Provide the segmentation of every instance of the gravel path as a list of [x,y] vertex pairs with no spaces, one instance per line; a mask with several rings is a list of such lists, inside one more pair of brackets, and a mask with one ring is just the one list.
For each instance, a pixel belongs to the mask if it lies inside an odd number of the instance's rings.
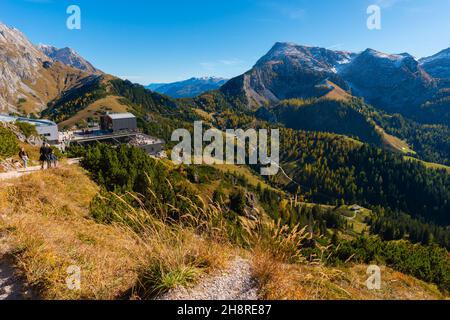
[[[31,167],[26,168],[28,169],[23,169],[5,172],[4,173],[0,173],[0,181],[8,180],[17,178],[22,177],[22,176],[42,171],[41,170],[41,166],[35,166]],[[67,165],[78,165],[81,159],[79,158],[75,158],[73,159],[67,159],[66,164],[67,162]]]
[[161,300],[258,300],[257,289],[258,291],[257,283],[252,277],[250,264],[248,261],[241,258],[237,258],[228,269],[226,269],[214,275],[206,277],[200,280],[199,284],[191,288],[187,288],[179,287],[165,294],[158,299]]
[[3,236],[0,231],[0,300],[24,300],[29,293],[26,291],[22,280],[15,275],[12,259],[7,255],[8,248],[4,242]]
[[20,300],[24,299],[23,289],[21,281],[16,278],[12,264],[9,258],[4,256],[0,258],[0,300]]
[[37,167],[31,167],[27,169],[24,169],[16,171],[11,171],[3,173],[0,173],[0,181],[13,179],[18,178],[25,175],[34,173],[40,171],[40,166],[35,166]]

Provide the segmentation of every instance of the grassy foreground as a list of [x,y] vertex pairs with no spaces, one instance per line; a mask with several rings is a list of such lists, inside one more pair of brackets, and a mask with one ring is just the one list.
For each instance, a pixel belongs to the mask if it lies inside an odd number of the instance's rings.
[[[84,170],[76,166],[64,166],[58,169],[41,172],[12,181],[0,182],[0,234],[3,234],[18,269],[27,284],[36,290],[38,297],[45,299],[149,299],[179,285],[188,286],[200,280],[201,276],[223,268],[238,255],[248,258],[252,263],[254,276],[259,284],[259,296],[264,299],[441,299],[445,297],[435,287],[383,266],[383,286],[381,291],[368,290],[365,286],[367,265],[350,265],[337,268],[326,267],[318,261],[307,261],[302,257],[300,244],[307,236],[305,230],[285,228],[265,218],[256,225],[249,221],[242,220],[242,226],[247,245],[238,245],[227,239],[226,228],[222,223],[220,209],[206,204],[203,209],[204,219],[196,218],[190,223],[179,225],[160,218],[143,208],[139,209],[129,207],[125,217],[134,224],[101,224],[92,219],[90,212],[91,201],[99,194],[99,187],[92,181]],[[69,290],[66,283],[69,266],[78,266],[81,271],[81,290]]]
[[[219,251],[218,245],[195,235],[192,229],[171,227],[155,220],[151,231],[140,235],[120,225],[106,225],[97,223],[89,217],[90,202],[98,192],[98,188],[80,167],[64,167],[56,170],[47,171],[28,176],[12,182],[3,183],[0,193],[0,209],[3,214],[1,219],[0,230],[5,231],[19,270],[28,284],[36,289],[43,299],[114,299],[124,297],[132,297],[138,294],[151,295],[161,290],[194,280],[197,275],[212,268],[225,267],[228,248],[222,244]],[[66,284],[68,266],[78,266],[81,270],[81,290],[77,291],[69,290]],[[141,287],[142,282],[152,288],[143,291]]]

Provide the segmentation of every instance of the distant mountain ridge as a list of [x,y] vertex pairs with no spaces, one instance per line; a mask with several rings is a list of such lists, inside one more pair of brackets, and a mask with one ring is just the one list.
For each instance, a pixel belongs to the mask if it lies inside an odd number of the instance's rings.
[[227,79],[214,77],[208,77],[196,78],[194,77],[187,80],[171,83],[156,83],[148,85],[146,88],[153,91],[170,96],[174,98],[189,98],[197,96],[205,92],[210,90],[214,90],[219,88],[226,83]]
[[450,47],[432,56],[425,58],[419,60],[420,65],[432,76],[436,78],[445,78],[450,79]]
[[46,108],[48,102],[55,98],[64,91],[74,86],[79,85],[82,81],[90,76],[90,74],[55,61],[48,57],[34,46],[23,33],[16,29],[0,23],[0,112],[5,113],[19,113],[23,114],[34,113],[38,113]]
[[74,50],[70,48],[66,47],[60,49],[50,45],[45,45],[41,44],[36,47],[46,55],[55,61],[57,61],[80,70],[90,73],[99,73],[100,71],[94,67],[91,63],[86,60]]
[[[443,81],[438,78],[450,76],[450,48],[434,56],[418,60],[408,53],[394,54],[388,54],[372,49],[368,49],[360,53],[353,53],[345,51],[335,51],[323,48],[306,46],[289,43],[278,42],[247,72],[228,81],[220,90],[229,100],[252,109],[267,105],[274,105],[283,100],[297,98],[309,99],[325,96],[328,92],[323,85],[328,80],[355,96],[361,97],[374,106],[390,112],[399,112],[405,115],[421,117],[438,121],[444,121],[447,125],[448,119],[441,119],[437,116],[442,110],[442,101],[450,101],[449,81]],[[439,102],[438,111],[434,106]],[[429,118],[425,113],[432,114]]]

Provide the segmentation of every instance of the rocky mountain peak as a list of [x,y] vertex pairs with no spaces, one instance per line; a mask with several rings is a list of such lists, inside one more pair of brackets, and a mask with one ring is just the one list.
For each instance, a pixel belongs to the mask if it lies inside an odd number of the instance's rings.
[[[23,33],[16,29],[0,23],[0,113],[7,113],[11,112],[24,114],[33,113],[37,113],[46,108],[48,102],[70,86],[88,75],[82,71],[73,69],[59,63],[54,63],[54,61],[31,43]],[[50,45],[45,47],[49,49]]]
[[442,79],[446,79],[450,78],[450,48],[446,48],[448,49],[443,50],[436,54],[429,57],[423,58],[419,60],[420,65],[432,76],[436,78]]
[[50,45],[41,44],[36,47],[47,56],[55,61],[57,61],[74,68],[84,71],[88,73],[99,73],[100,71],[94,67],[91,63],[86,60],[74,50],[68,47],[62,48],[61,49]]

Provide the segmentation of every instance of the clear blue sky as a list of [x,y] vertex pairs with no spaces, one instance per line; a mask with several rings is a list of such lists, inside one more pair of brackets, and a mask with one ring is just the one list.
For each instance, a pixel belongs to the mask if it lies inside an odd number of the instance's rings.
[[[450,46],[450,1],[445,0],[219,0],[73,0],[0,0],[0,21],[23,31],[33,42],[72,47],[99,68],[109,73],[141,83],[176,81],[194,76],[210,76],[232,77],[245,72],[278,40],[355,51],[360,51],[368,47],[387,52],[408,52],[418,57],[430,55]],[[366,28],[366,8],[373,3],[382,6],[382,30],[371,31]],[[80,5],[82,15],[82,29],[70,31],[66,27],[66,8],[72,4]]]

